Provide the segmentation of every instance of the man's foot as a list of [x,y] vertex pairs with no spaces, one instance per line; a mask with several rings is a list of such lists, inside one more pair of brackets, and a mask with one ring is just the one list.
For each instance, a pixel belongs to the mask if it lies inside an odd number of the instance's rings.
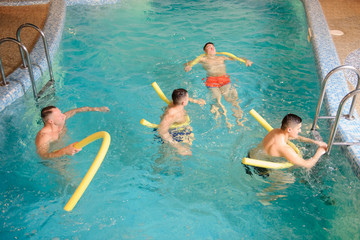
[[226,124],[229,130],[231,130],[231,128],[235,125],[232,125],[226,118]]
[[211,108],[210,112],[211,110],[211,114],[212,112],[215,116],[215,120],[217,120],[218,119],[220,115],[219,108],[218,108],[213,105]]

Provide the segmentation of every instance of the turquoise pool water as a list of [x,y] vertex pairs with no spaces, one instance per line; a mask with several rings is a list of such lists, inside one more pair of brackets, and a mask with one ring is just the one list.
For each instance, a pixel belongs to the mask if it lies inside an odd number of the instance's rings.
[[[260,141],[267,132],[248,113],[253,107],[276,128],[284,115],[290,112],[303,116],[303,135],[308,136],[316,106],[319,88],[311,45],[307,41],[307,28],[303,7],[300,1],[281,0],[268,2],[250,1],[125,1],[121,4],[97,7],[81,6],[68,8],[62,43],[56,57],[54,69],[56,82],[56,94],[35,104],[31,99],[31,93],[3,111],[0,118],[1,188],[1,238],[64,239],[320,239],[328,238],[353,239],[359,238],[359,184],[342,152],[335,150],[330,157],[325,157],[310,173],[296,168],[287,174],[295,183],[277,185],[274,179],[247,175],[241,162],[247,151]],[[185,73],[182,65],[202,53],[202,45],[208,41],[214,41],[218,51],[225,51],[248,58],[255,63],[249,68],[230,61],[226,68],[237,87],[242,107],[248,120],[243,127],[235,127],[229,132],[223,119],[216,123],[207,104],[204,108],[191,104],[187,107],[196,139],[192,145],[193,157],[180,157],[170,148],[157,142],[153,131],[138,124],[141,118],[158,123],[164,104],[150,85],[155,80],[169,98],[173,88],[185,87],[195,98],[203,98],[210,104],[209,92],[200,80],[206,75],[200,66],[195,66],[190,73]],[[34,138],[41,125],[39,114],[41,107],[52,104],[64,111],[81,106],[108,106],[112,111],[108,113],[80,113],[68,121],[67,144],[81,139],[97,131],[108,131],[113,139],[108,154],[94,179],[72,212],[62,210],[90,166],[100,146],[100,141],[90,145],[77,155],[55,161],[42,161],[35,153]],[[306,156],[312,155],[315,149],[304,144],[298,144]],[[272,199],[271,205],[263,205],[265,199]],[[235,124],[235,119],[230,116],[230,121]]]

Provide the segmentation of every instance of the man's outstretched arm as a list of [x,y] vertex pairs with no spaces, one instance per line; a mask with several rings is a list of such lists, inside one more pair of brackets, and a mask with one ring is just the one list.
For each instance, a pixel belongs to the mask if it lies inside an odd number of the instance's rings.
[[305,160],[296,153],[290,146],[285,146],[287,147],[282,148],[280,152],[281,156],[286,158],[287,160],[295,165],[307,168],[308,169],[312,168],[318,161],[322,155],[326,153],[327,149],[322,147],[319,147],[316,152],[314,156],[312,158]]
[[206,103],[204,99],[194,99],[189,97],[189,101],[193,103],[200,104],[198,105],[204,106]]
[[99,111],[97,112],[108,112],[110,111],[108,107],[80,107],[82,108],[78,108],[70,110],[64,113],[66,115],[66,119],[68,119],[75,115],[76,114],[80,112]]
[[304,142],[312,143],[318,145],[320,147],[322,147],[327,148],[327,144],[326,143],[321,141],[317,141],[312,139],[301,136],[298,136],[297,140]]
[[185,68],[184,68],[186,72],[188,72],[193,68],[191,67],[198,63],[203,59],[204,55],[203,53],[202,55],[201,55],[194,59],[184,64],[185,66]]

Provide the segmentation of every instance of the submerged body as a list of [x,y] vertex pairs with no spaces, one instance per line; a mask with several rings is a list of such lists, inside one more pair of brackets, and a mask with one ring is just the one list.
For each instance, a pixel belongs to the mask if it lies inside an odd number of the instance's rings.
[[[192,128],[188,125],[189,117],[185,109],[189,101],[197,104],[204,105],[206,102],[202,99],[197,100],[190,98],[186,90],[184,89],[177,89],[173,91],[172,97],[173,101],[168,105],[161,117],[161,121],[158,127],[158,132],[160,136],[164,141],[172,146],[177,149],[178,153],[182,155],[191,155],[192,153],[189,146],[192,142],[194,136],[192,133]],[[184,127],[178,127],[174,129],[170,129],[173,124],[180,125],[184,124]],[[182,143],[186,143],[188,145],[183,145]]]
[[[283,119],[281,128],[271,130],[265,137],[260,145],[260,150],[257,150],[271,157],[280,157],[284,158],[291,163],[298,166],[303,167],[310,169],[316,164],[322,155],[326,153],[327,149],[327,144],[323,142],[313,140],[305,137],[299,136],[299,134],[301,131],[301,118],[293,114],[287,114]],[[295,152],[295,151],[292,147],[288,145],[288,141],[292,139],[297,140],[304,142],[312,143],[318,145],[318,148],[315,154],[312,158],[305,160]]]
[[[215,101],[211,108],[211,112],[215,115],[216,120],[220,115],[219,109],[221,108],[228,128],[231,129],[232,125],[228,120],[227,115],[227,110],[221,102],[222,95],[226,101],[232,104],[233,108],[232,111],[238,125],[243,125],[243,121],[241,120],[243,116],[243,112],[239,104],[238,94],[235,88],[231,84],[230,77],[227,75],[225,61],[228,60],[237,60],[237,59],[224,56],[216,56],[216,49],[212,43],[207,43],[204,47],[205,55],[200,58],[199,61],[202,65],[207,74],[207,78],[205,84],[208,88],[211,93],[212,97]],[[186,64],[185,71],[188,72],[192,69],[192,64],[196,62],[193,60]],[[249,60],[244,60],[246,66],[251,66],[252,62]]]
[[111,111],[106,107],[84,107],[70,110],[70,111],[63,113],[57,107],[49,106],[43,109],[42,108],[41,116],[44,123],[44,127],[39,131],[36,137],[35,141],[37,152],[41,158],[45,159],[54,158],[60,157],[66,155],[73,155],[82,150],[74,147],[76,142],[69,145],[60,149],[55,151],[50,151],[54,144],[59,144],[59,142],[67,132],[67,128],[65,124],[67,119],[68,119],[75,115],[76,113],[93,111],[106,112]]

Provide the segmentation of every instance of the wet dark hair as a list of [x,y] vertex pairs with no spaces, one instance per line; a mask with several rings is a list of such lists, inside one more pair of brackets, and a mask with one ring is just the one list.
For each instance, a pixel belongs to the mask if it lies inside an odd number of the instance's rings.
[[181,88],[179,89],[175,89],[172,94],[172,98],[174,105],[178,105],[181,104],[182,99],[186,96],[187,92],[187,90]]
[[282,130],[286,130],[287,128],[292,126],[296,124],[296,125],[302,122],[302,119],[298,116],[294,114],[288,114],[283,118],[281,128]]
[[52,109],[57,108],[54,106],[46,106],[48,107],[44,107],[41,111],[41,117],[44,123],[46,122],[48,116],[52,113]]
[[213,45],[215,45],[211,42],[208,42],[204,45],[203,50],[205,51],[206,46],[210,44]]

